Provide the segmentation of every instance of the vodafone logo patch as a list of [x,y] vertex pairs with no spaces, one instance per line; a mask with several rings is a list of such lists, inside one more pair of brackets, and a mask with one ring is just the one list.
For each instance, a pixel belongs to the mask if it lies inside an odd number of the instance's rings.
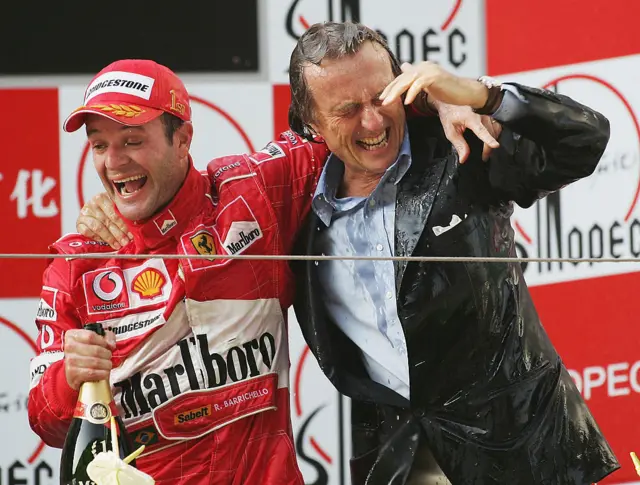
[[106,271],[99,273],[92,283],[92,288],[95,295],[103,301],[109,302],[114,300],[122,293],[123,285],[122,277],[114,271]]

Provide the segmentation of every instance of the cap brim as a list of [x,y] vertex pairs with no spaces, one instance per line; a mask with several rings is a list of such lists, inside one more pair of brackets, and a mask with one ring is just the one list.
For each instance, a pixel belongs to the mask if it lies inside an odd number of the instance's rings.
[[150,122],[160,116],[164,111],[152,108],[118,104],[110,104],[108,105],[82,106],[69,115],[63,125],[63,130],[70,133],[76,131],[84,125],[87,114],[94,114],[102,116],[124,125],[137,126]]

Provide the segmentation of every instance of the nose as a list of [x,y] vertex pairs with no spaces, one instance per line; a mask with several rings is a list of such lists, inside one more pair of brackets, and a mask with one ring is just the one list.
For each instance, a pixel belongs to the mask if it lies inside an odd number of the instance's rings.
[[379,110],[379,108],[375,106],[368,106],[363,110],[361,119],[362,127],[371,132],[379,132],[383,129],[384,125],[383,121],[383,117]]
[[129,159],[121,149],[113,144],[107,148],[105,155],[104,163],[106,168],[111,171],[117,171],[124,166],[129,163]]

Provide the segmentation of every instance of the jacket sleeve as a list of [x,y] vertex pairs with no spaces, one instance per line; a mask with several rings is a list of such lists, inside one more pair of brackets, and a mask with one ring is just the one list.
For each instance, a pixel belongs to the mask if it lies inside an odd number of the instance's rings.
[[67,431],[71,421],[78,394],[68,384],[65,375],[63,345],[64,332],[69,329],[80,328],[81,324],[70,294],[69,275],[69,263],[63,259],[54,259],[45,270],[40,300],[35,321],[39,331],[37,339],[37,356],[32,359],[30,365],[31,378],[28,405],[28,415],[31,428],[47,445],[59,448],[63,446]]
[[281,134],[278,140],[269,143],[261,150],[249,156],[249,159],[260,178],[261,183],[276,214],[283,243],[283,247],[286,252],[291,251],[294,240],[310,210],[312,198],[320,173],[329,154],[327,146],[323,142],[305,140],[290,130]]
[[601,114],[565,96],[545,90],[515,84],[508,84],[503,103],[493,116],[504,126],[499,139],[501,147],[493,151],[489,163],[489,174],[491,186],[495,189],[502,200],[514,201],[524,208],[531,206],[536,200],[577,180],[593,173],[606,148],[610,133],[609,121]]

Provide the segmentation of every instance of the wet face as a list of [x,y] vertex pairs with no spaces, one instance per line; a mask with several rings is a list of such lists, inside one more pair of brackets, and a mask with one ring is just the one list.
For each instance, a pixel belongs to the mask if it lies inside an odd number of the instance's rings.
[[106,190],[123,216],[132,221],[139,221],[149,218],[167,204],[175,195],[184,181],[188,165],[188,154],[192,133],[191,124],[185,124],[173,134],[173,145],[168,142],[162,121],[158,118],[141,126],[126,126],[99,115],[88,115],[86,119],[87,135],[93,156],[94,165]]
[[330,150],[344,162],[346,175],[366,174],[368,176],[381,176],[397,157],[404,135],[405,113],[401,99],[383,108],[378,98],[382,91],[395,77],[393,73],[388,53],[378,44],[366,42],[355,55],[335,60],[324,60],[320,66],[307,66],[304,72],[314,103],[312,128],[324,138]]

